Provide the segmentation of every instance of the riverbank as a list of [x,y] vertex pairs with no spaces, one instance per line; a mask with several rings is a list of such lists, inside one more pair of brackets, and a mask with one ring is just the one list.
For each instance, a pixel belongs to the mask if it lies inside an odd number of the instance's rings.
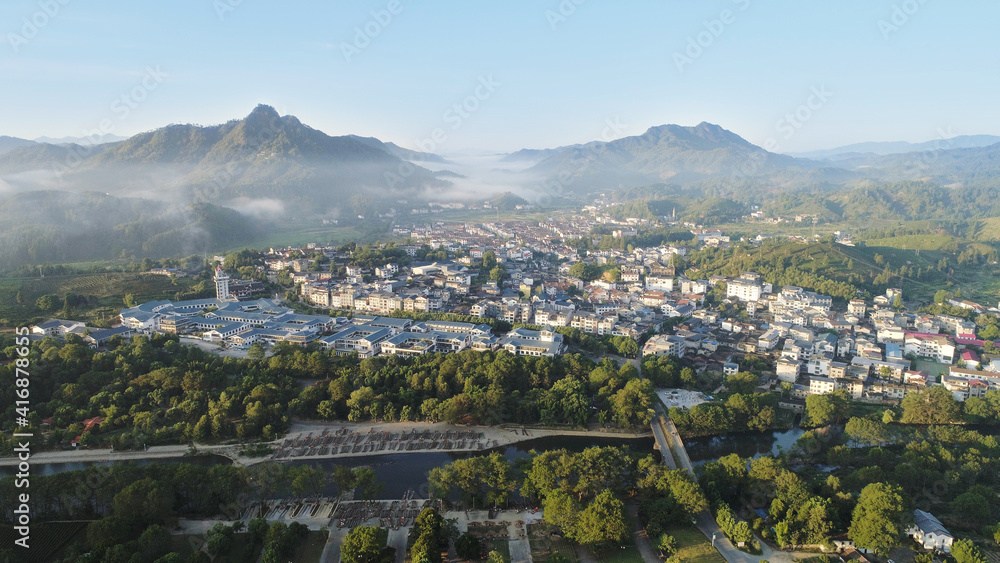
[[[477,442],[482,447],[446,448],[403,450],[383,450],[291,456],[275,459],[270,455],[259,457],[241,456],[238,451],[247,446],[239,445],[223,445],[195,444],[194,448],[188,445],[151,446],[145,451],[113,451],[109,449],[88,449],[68,451],[50,451],[33,453],[29,460],[31,464],[62,463],[96,463],[175,458],[191,455],[215,454],[229,458],[235,465],[248,466],[270,461],[281,462],[304,460],[336,459],[380,455],[438,452],[443,453],[484,451],[542,437],[567,436],[584,436],[608,438],[637,438],[652,437],[652,432],[623,432],[618,429],[593,428],[586,430],[554,429],[523,427],[465,426],[436,423],[399,422],[393,423],[362,423],[294,421],[289,432],[281,439],[266,443],[277,450],[288,440],[300,440],[310,436],[316,437],[348,431],[355,435],[383,432],[393,433],[416,432],[446,433],[471,432],[483,435]],[[21,461],[16,457],[2,457],[0,466],[16,466]]]

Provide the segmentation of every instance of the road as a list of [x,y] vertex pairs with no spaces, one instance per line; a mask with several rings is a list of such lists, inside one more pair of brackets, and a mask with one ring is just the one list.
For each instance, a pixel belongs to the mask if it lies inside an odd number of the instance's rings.
[[[644,529],[639,528],[634,533],[633,540],[644,561],[649,562],[659,562],[658,552],[654,547],[650,539],[647,535]],[[631,517],[634,522],[639,522],[638,507],[638,502],[628,502],[627,508]]]

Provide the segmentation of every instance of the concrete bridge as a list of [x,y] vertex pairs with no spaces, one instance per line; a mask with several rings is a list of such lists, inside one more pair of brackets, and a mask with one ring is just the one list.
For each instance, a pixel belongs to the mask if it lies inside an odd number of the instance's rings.
[[682,440],[672,420],[658,408],[657,415],[650,424],[656,441],[656,447],[659,449],[664,462],[670,469],[685,469],[694,477],[694,470]]

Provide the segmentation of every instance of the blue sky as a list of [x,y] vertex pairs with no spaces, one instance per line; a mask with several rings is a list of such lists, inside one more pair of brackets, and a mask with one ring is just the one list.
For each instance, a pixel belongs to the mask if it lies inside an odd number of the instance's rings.
[[374,136],[413,148],[440,130],[434,149],[440,153],[546,147],[641,133],[654,124],[714,122],[760,145],[770,141],[777,152],[810,150],[872,140],[924,141],[959,134],[1000,134],[998,47],[994,34],[1000,3],[983,1],[901,0],[774,1],[754,0],[675,0],[641,1],[556,0],[487,2],[372,0],[348,2],[233,0],[173,0],[169,2],[54,0],[7,0],[0,4],[0,72],[1,136],[78,136],[104,125],[125,136],[171,123],[214,124],[246,115],[258,103],[266,103],[328,133]]

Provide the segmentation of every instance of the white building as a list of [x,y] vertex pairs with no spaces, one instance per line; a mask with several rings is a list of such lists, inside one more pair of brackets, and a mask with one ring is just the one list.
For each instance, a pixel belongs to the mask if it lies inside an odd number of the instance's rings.
[[727,297],[735,297],[744,302],[751,301],[755,302],[759,300],[762,294],[762,286],[758,281],[739,278],[739,279],[730,280],[727,284]]
[[918,509],[914,511],[914,524],[907,532],[916,542],[920,544],[926,549],[933,549],[946,552],[950,552],[954,537],[934,516],[927,512]]
[[217,266],[214,278],[216,287],[217,299],[221,301],[230,301],[229,284],[230,278],[220,266]]

